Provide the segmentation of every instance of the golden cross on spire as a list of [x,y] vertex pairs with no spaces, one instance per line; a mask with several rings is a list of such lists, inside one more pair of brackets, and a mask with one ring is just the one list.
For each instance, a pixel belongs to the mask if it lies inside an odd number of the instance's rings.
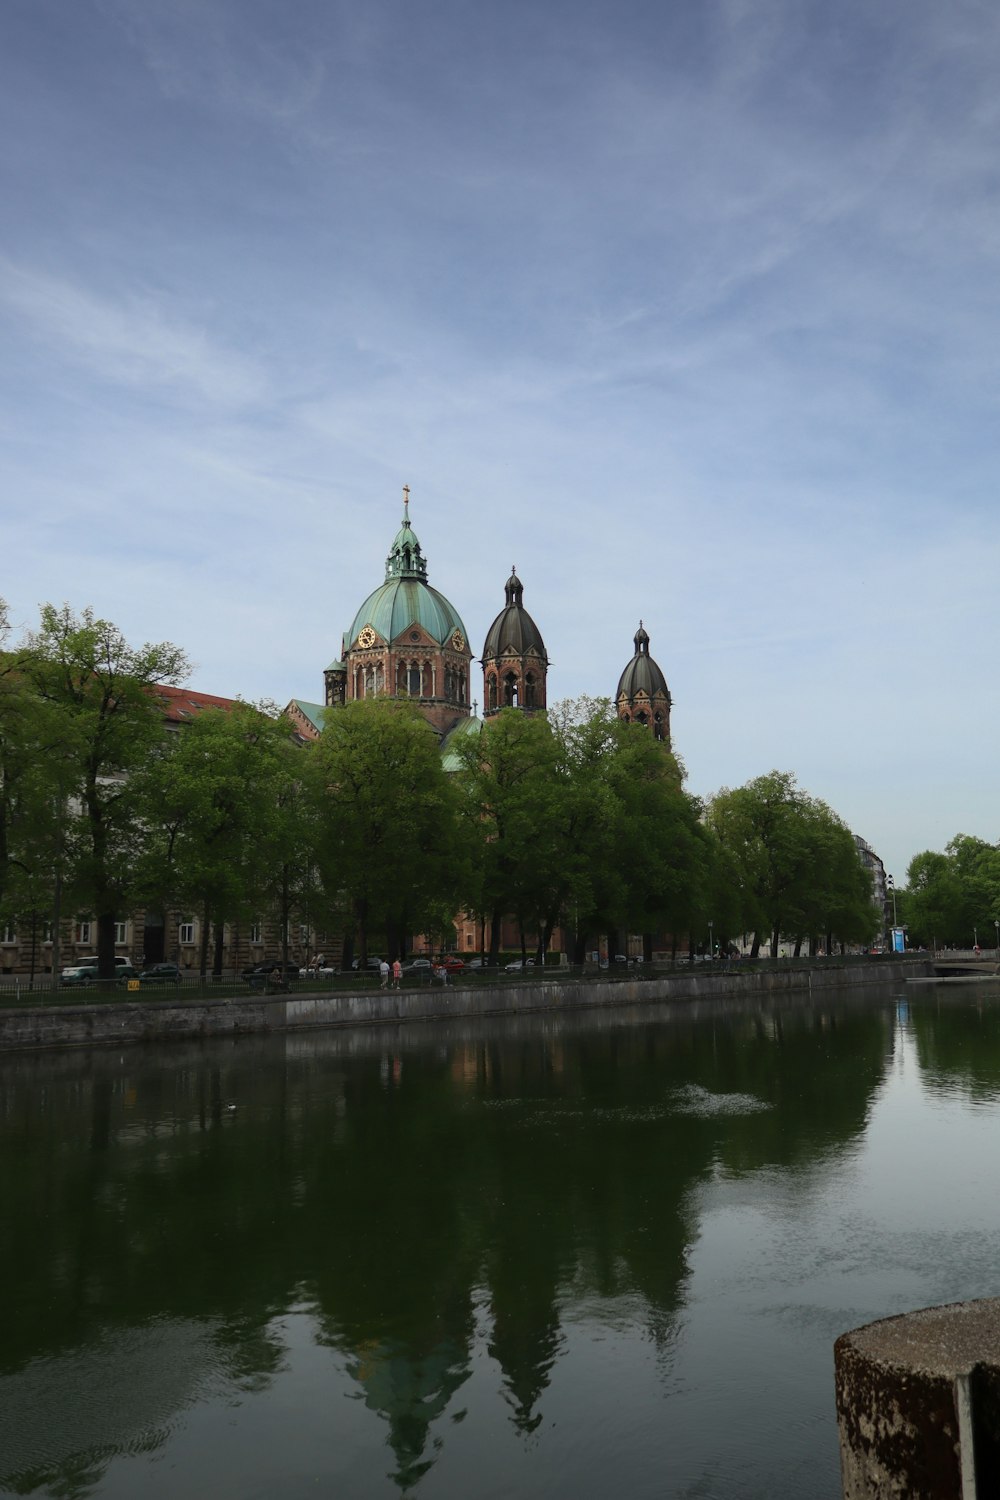
[[404,512],[407,519],[408,519],[408,506],[409,502],[410,488],[408,484],[403,484],[404,508]]

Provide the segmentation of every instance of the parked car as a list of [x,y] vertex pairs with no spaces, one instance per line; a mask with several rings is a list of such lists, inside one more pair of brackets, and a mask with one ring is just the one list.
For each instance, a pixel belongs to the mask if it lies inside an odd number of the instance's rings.
[[434,966],[444,968],[449,974],[463,972],[466,966],[464,962],[458,955],[444,955],[434,960]]
[[98,969],[96,962],[67,966],[60,971],[60,987],[82,987],[91,985],[97,982]]
[[335,967],[325,965],[315,965],[299,969],[299,978],[326,977],[330,977],[334,976],[339,972]]
[[433,968],[431,960],[427,958],[418,957],[403,965],[403,973],[426,973]]
[[[129,957],[115,955],[114,964],[117,978],[136,978],[140,975]],[[96,955],[88,955],[77,959],[74,966],[92,966],[96,969],[98,965],[98,959]]]
[[[378,972],[382,961],[379,957],[369,956],[364,966],[365,972]],[[359,970],[361,966],[360,958],[354,958],[352,965],[353,970]]]
[[[60,971],[60,986],[77,987],[98,984],[98,964],[96,959],[90,959],[83,962],[65,967]],[[130,979],[139,977],[138,971],[127,960],[124,964],[116,964],[115,973],[113,982],[123,985]]]
[[511,962],[505,965],[505,972],[518,972],[525,968],[529,968],[534,967],[534,961],[531,957],[523,961],[519,959]]
[[164,962],[151,965],[138,975],[142,984],[180,984],[183,978],[181,970],[177,964],[168,962]]

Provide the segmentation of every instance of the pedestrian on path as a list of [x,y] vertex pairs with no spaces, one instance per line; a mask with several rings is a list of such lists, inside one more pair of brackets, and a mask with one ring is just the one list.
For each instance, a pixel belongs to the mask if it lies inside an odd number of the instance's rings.
[[398,956],[394,961],[392,966],[393,988],[399,990],[401,986],[402,966]]
[[384,957],[380,962],[379,969],[381,980],[381,987],[384,991],[388,986],[389,974],[390,972],[387,960]]

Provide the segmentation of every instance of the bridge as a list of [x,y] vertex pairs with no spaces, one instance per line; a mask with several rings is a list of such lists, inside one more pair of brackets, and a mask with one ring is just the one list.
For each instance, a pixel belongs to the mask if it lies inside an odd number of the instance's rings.
[[1000,950],[991,948],[977,955],[974,950],[939,951],[932,956],[931,961],[935,976],[942,978],[972,977],[985,978],[1000,974]]

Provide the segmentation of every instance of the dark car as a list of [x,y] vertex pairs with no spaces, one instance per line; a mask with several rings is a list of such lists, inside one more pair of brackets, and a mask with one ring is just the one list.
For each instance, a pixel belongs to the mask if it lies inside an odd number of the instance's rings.
[[168,962],[163,962],[151,965],[142,971],[139,976],[141,983],[146,984],[180,984],[182,980],[182,972],[177,964]]

